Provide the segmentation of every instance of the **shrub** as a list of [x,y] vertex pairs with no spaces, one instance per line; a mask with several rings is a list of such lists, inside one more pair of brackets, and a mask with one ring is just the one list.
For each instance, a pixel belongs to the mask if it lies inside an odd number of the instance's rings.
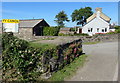
[[118,33],[120,33],[120,26],[115,26],[114,29],[115,27],[115,32]]
[[70,31],[74,31],[75,33],[75,28],[70,28]]
[[44,27],[43,30],[43,36],[58,36],[59,31],[60,27]]
[[[19,39],[15,37],[14,37],[12,33],[4,33],[2,37],[2,43],[3,51],[2,55],[3,65],[3,79],[15,78],[17,77],[18,79],[16,80],[25,80],[23,81],[34,80],[35,78],[35,76],[33,76],[36,70],[39,58],[38,58],[40,54],[40,49],[34,49],[31,47],[29,47],[29,43],[27,41]],[[10,75],[8,75],[8,72],[10,72]],[[11,72],[10,71],[10,70],[15,70]]]
[[120,26],[116,26],[114,27],[116,30],[120,29]]
[[105,34],[116,34],[118,32],[114,31],[116,32],[109,32]]

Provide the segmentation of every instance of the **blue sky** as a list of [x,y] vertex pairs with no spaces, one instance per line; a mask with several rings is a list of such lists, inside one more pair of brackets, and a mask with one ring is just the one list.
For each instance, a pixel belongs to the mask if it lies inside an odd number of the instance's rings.
[[[75,9],[80,9],[82,7],[88,7],[88,6],[92,8],[93,10],[93,12],[95,12],[95,8],[97,7],[101,7],[103,12],[104,13],[111,18],[111,22],[118,22],[118,3],[116,2],[3,2],[2,5],[2,18],[0,18],[1,19],[34,19],[32,18],[36,19],[43,18],[52,26],[56,26],[56,23],[54,22],[55,18],[55,15],[59,13],[60,11],[64,10],[65,12],[68,16],[71,21],[71,17],[70,16]],[[70,21],[71,22],[66,23],[66,26],[69,27],[76,26],[76,23],[74,23]]]

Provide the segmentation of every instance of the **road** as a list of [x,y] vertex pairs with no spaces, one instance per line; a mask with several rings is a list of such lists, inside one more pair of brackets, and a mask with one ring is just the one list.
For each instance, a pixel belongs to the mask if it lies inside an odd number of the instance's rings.
[[87,61],[83,67],[84,68],[79,68],[75,75],[71,78],[68,80],[66,81],[117,81],[118,75],[118,42],[103,42],[105,43],[101,43],[90,45],[83,45],[83,50],[85,54],[90,55],[89,57],[88,55]]

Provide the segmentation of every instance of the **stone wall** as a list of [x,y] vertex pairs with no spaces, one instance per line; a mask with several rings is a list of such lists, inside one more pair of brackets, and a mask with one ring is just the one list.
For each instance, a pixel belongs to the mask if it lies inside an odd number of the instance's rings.
[[82,39],[83,42],[90,42],[103,41],[103,42],[108,41],[117,41],[119,36],[120,36],[120,34],[101,34],[101,35],[87,36],[33,36],[30,38],[25,40],[33,41],[32,40],[44,39],[51,38],[60,39],[66,41],[64,40],[78,39]]
[[[56,41],[60,42],[64,41],[62,42],[67,41],[69,41],[78,39],[82,39],[82,42],[93,42],[100,41],[104,42],[109,41],[118,41],[118,36],[119,38],[120,34],[101,34],[101,35],[87,36],[32,36],[26,37],[28,36],[25,37],[21,36],[21,38],[29,41],[39,40],[39,39],[44,41],[40,41],[40,43],[45,42],[51,42],[56,43]],[[52,39],[53,37],[53,40],[49,40],[50,39]],[[47,41],[48,39],[49,41]]]
[[93,36],[89,37],[91,36],[87,36],[81,37],[81,38],[83,42],[94,42],[99,41],[103,42],[112,41],[118,41],[118,38],[120,34],[100,34],[102,35],[97,35]]
[[33,37],[32,36],[32,28],[19,28],[19,32],[18,33],[14,33],[14,35],[20,38],[24,38],[25,39]]

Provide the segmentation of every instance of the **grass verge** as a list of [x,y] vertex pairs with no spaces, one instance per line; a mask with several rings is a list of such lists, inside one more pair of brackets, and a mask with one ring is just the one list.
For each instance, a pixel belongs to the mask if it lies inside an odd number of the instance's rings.
[[53,48],[57,45],[51,44],[49,44],[37,43],[30,42],[30,46],[33,47],[37,48],[48,49]]
[[64,81],[65,79],[69,79],[72,75],[73,77],[73,73],[74,75],[78,68],[79,68],[83,66],[86,60],[87,55],[82,55],[77,58],[70,64],[66,66],[62,69],[54,73],[53,74],[51,78],[47,80],[50,81]]
[[45,40],[55,40],[57,38],[40,38],[42,39],[38,39],[30,41],[31,42],[35,42]]
[[96,44],[100,42],[98,41],[96,42],[83,42],[84,45]]

